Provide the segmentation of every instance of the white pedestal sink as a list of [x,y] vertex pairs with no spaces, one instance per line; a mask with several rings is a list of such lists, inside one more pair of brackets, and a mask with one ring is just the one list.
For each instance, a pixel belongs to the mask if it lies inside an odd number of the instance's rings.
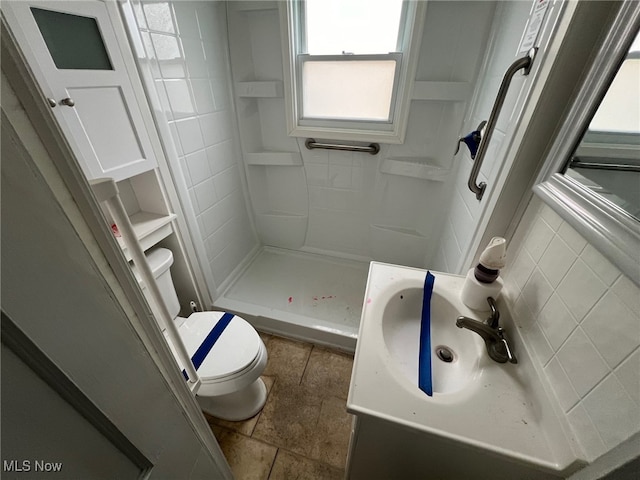
[[[431,303],[431,331],[433,396],[429,397],[417,387],[420,325],[425,270],[371,262],[347,406],[348,411],[356,415],[351,441],[347,468],[348,478],[359,479],[492,479],[544,479],[563,478],[583,465],[582,452],[570,435],[570,429],[534,366],[504,306],[499,303],[502,325],[514,342],[518,364],[499,364],[488,357],[484,343],[476,333],[455,327],[459,314],[484,321],[486,314],[467,309],[458,297],[465,277],[434,272],[435,279]],[[435,354],[439,346],[451,352],[453,362],[444,362]]]

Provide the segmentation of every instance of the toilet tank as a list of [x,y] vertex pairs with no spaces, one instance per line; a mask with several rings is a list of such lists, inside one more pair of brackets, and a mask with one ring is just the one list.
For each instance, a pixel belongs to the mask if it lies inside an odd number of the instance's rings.
[[[180,311],[180,306],[170,273],[170,268],[173,263],[173,256],[171,251],[165,248],[155,248],[145,253],[150,268],[152,272],[170,315],[172,319],[176,318]],[[156,305],[147,293],[146,287],[143,283],[139,274],[134,266],[134,273],[145,294],[155,315],[159,318]]]

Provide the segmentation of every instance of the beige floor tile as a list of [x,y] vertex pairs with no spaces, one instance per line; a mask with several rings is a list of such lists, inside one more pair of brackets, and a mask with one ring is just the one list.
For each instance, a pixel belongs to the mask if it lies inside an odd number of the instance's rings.
[[263,374],[269,376],[273,376],[277,377],[277,383],[299,384],[301,380],[312,348],[311,344],[285,339],[280,337],[272,336],[267,345],[268,359],[267,365]]
[[289,480],[293,479],[300,480],[341,480],[344,475],[344,471],[328,465],[297,455],[282,449],[279,449],[268,480]]
[[[211,424],[218,425],[237,432],[247,436],[251,436],[258,421],[261,411],[253,417],[247,420],[238,422],[233,422],[216,418],[205,414],[209,423]],[[276,377],[268,376],[261,376],[267,389],[267,394],[269,394],[273,386]]]
[[315,388],[325,396],[335,396],[346,400],[348,393],[353,363],[353,356],[340,353],[320,347],[314,346],[311,352],[302,380],[302,384],[310,387]]
[[278,446],[302,455],[307,455],[312,444],[322,405],[322,399],[317,395],[315,390],[294,384],[281,383],[278,378],[253,432],[253,438]]
[[213,424],[212,429],[229,464],[233,473],[235,480],[267,480],[277,452],[277,447],[256,440],[226,429]]
[[330,397],[323,399],[320,413],[316,427],[314,430],[314,435],[308,456],[312,458],[341,469],[345,468],[352,422],[352,415],[348,414],[346,410],[346,400],[335,397]]

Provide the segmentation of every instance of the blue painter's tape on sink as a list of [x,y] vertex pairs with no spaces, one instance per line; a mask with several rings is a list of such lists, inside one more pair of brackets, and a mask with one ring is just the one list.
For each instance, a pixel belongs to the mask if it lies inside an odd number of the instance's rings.
[[435,277],[428,271],[425,277],[422,310],[420,334],[418,384],[418,387],[429,396],[433,396],[431,358],[431,334],[430,330],[431,318],[430,305],[431,307],[431,299]]

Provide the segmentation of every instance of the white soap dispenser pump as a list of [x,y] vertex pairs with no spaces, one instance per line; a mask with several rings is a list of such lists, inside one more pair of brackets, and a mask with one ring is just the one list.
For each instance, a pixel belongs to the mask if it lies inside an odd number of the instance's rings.
[[499,274],[500,269],[505,266],[506,254],[506,240],[501,237],[493,237],[485,249],[480,256],[478,265],[468,271],[461,293],[461,299],[466,306],[472,309],[483,311],[489,310],[488,297],[497,299],[503,287],[503,281]]

